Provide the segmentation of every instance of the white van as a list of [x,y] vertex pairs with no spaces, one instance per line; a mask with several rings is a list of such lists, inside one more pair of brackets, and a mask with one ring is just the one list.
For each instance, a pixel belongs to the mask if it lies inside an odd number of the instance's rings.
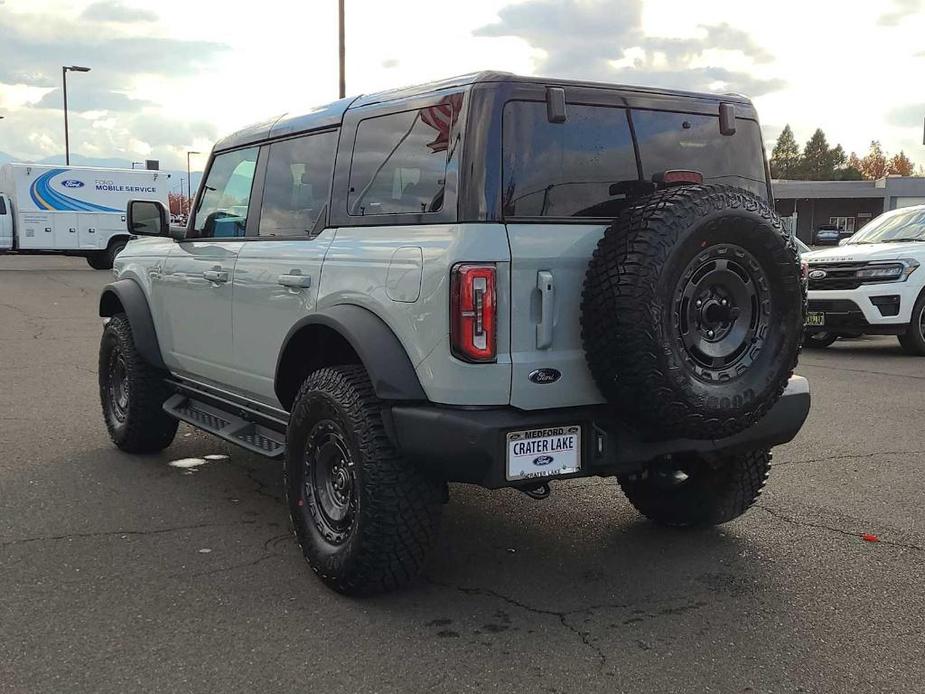
[[0,167],[0,253],[51,253],[82,256],[96,269],[111,268],[115,257],[129,239],[125,224],[126,205],[130,199],[141,197],[159,200],[167,206],[169,174],[160,171],[79,167],[11,163]]

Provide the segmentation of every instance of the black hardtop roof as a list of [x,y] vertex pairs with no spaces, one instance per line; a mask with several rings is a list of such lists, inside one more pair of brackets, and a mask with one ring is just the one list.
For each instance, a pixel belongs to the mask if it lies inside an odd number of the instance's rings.
[[645,95],[674,96],[680,98],[695,98],[702,101],[751,103],[747,97],[739,94],[722,94],[565,79],[558,79],[535,76],[521,76],[510,73],[494,71],[482,71],[411,86],[341,99],[298,114],[285,114],[248,126],[221,139],[214,146],[214,151],[225,150],[297,133],[340,125],[344,115],[348,110],[392,101],[438,93],[446,90],[463,88],[480,83],[514,83],[615,90]]

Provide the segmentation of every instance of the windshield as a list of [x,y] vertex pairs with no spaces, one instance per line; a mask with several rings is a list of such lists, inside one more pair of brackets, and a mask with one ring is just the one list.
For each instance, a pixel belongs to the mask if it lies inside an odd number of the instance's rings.
[[851,237],[849,244],[861,244],[884,243],[907,241],[925,241],[925,209],[918,209],[913,211],[889,213],[882,215],[871,222]]

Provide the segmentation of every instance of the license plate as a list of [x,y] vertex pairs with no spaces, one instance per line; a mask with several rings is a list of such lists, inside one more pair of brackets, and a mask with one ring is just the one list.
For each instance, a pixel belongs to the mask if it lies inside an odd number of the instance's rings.
[[806,314],[805,325],[810,326],[825,326],[825,314],[822,312],[809,312]]
[[572,473],[581,469],[581,427],[572,425],[511,432],[507,434],[507,468],[506,473],[508,481],[535,478],[541,478]]

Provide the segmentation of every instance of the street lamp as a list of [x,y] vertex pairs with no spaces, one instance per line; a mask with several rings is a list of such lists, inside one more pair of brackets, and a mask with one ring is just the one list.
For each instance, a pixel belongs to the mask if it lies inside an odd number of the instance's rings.
[[63,100],[64,107],[65,135],[66,165],[69,165],[69,145],[68,122],[67,97],[67,87],[66,76],[68,71],[79,72],[89,72],[91,68],[82,66],[73,65],[71,66],[62,66]]
[[192,192],[191,191],[190,155],[195,154],[201,154],[201,152],[195,151],[187,151],[187,189],[188,193],[187,202],[187,215],[190,211],[191,199]]

